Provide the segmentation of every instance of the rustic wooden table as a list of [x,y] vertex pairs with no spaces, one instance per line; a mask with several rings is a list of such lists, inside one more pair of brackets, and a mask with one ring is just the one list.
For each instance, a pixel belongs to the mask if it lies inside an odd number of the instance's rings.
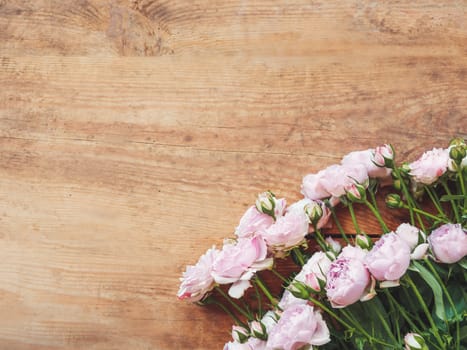
[[200,254],[232,233],[242,213],[260,191],[270,189],[292,201],[298,199],[302,176],[338,161],[347,152],[391,141],[399,151],[399,159],[412,160],[427,148],[445,146],[453,135],[467,136],[467,3],[463,1],[417,1],[409,5],[384,1],[293,1],[65,0],[0,0],[0,298],[0,349],[220,349],[229,336],[231,321],[221,313],[177,301],[178,280],[186,264],[194,263]]

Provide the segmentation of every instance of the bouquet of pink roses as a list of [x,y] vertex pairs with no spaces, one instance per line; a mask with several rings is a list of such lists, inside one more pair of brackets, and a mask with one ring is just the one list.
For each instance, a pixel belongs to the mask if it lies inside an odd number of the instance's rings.
[[[224,350],[263,349],[271,350],[326,349],[467,349],[467,295],[466,291],[467,219],[467,146],[464,139],[454,139],[446,149],[435,149],[426,152],[415,162],[396,165],[394,147],[387,145],[346,155],[340,163],[304,177],[301,189],[304,198],[290,205],[269,191],[259,195],[240,220],[233,237],[225,240],[221,249],[212,246],[193,266],[188,266],[182,277],[178,298],[202,305],[215,304],[231,316],[235,324],[232,328],[232,340],[225,344]],[[388,208],[407,212],[407,221],[389,228],[378,206],[378,195],[386,192],[385,203]],[[363,205],[381,226],[381,232],[370,234],[361,229],[355,208]],[[300,272],[284,276],[278,267],[290,255]],[[349,212],[355,233],[346,233],[339,220],[343,208]],[[340,242],[324,235],[330,224],[340,232]],[[320,248],[311,251],[310,246]]]

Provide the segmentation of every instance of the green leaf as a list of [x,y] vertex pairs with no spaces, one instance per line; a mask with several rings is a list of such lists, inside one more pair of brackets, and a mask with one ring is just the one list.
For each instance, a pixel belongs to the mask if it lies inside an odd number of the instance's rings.
[[462,260],[457,263],[464,269],[467,269],[467,258],[463,258]]
[[430,287],[432,291],[434,296],[435,308],[435,313],[438,318],[442,320],[446,320],[446,314],[444,306],[442,289],[435,277],[431,273],[428,269],[426,269],[423,265],[414,260],[413,265],[415,269],[411,268],[420,274],[420,275]]

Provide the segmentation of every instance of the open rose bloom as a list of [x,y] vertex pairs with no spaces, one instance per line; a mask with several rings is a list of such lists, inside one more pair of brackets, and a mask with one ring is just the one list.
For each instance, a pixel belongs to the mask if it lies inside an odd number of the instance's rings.
[[214,286],[214,280],[212,276],[212,270],[214,261],[220,252],[213,247],[200,257],[198,263],[193,266],[188,266],[181,279],[181,283],[179,291],[177,294],[180,299],[185,299],[189,301],[194,302],[201,300]]
[[266,349],[275,350],[273,349],[293,350],[297,350],[307,345],[324,345],[330,341],[330,334],[327,325],[324,321],[321,314],[312,307],[306,304],[296,304],[286,309],[282,314],[277,324],[270,330]]
[[213,263],[211,272],[215,282],[222,284],[232,284],[229,290],[229,294],[234,298],[238,298],[242,297],[245,290],[251,286],[250,280],[254,275],[258,271],[271,268],[273,263],[273,259],[267,257],[268,252],[266,243],[262,237],[258,236],[248,238],[243,238],[236,241],[226,241],[222,250],[216,257]]

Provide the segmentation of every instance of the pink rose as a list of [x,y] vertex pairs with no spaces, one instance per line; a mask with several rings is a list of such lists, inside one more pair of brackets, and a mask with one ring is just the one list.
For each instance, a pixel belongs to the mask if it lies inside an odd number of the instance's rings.
[[344,257],[340,257],[332,263],[327,275],[326,292],[328,298],[333,308],[342,308],[354,303],[367,294],[365,289],[369,286],[370,280],[370,275],[367,269],[361,260]]
[[444,224],[432,232],[428,239],[432,252],[439,261],[443,263],[454,263],[461,260],[465,256],[467,255],[467,232],[462,228],[460,224]]
[[206,294],[214,288],[214,281],[211,274],[214,261],[220,251],[213,247],[200,257],[196,265],[192,266],[187,266],[186,270],[183,274],[179,291],[178,291],[177,295],[179,299],[185,299],[194,302],[201,300]]
[[370,178],[387,178],[391,173],[391,169],[385,168],[383,162],[383,167],[376,166],[374,160],[375,149],[369,149],[368,150],[351,152],[342,158],[341,164],[343,165],[352,167],[356,164],[362,164],[366,169],[367,173]]
[[275,223],[261,233],[271,250],[275,252],[284,252],[293,248],[303,243],[308,232],[309,226],[307,217],[305,213],[300,213],[294,211],[288,212],[282,217],[279,217]]
[[334,197],[338,197],[342,196],[346,194],[345,188],[353,184],[358,183],[362,184],[367,184],[368,180],[368,176],[366,168],[362,164],[358,163],[351,166],[347,165],[332,165],[324,170],[325,174],[321,180],[321,183],[324,189]]
[[362,262],[364,262],[365,258],[368,253],[368,251],[361,248],[362,247],[356,246],[350,246],[350,245],[344,247],[338,258],[345,258],[356,259]]
[[310,286],[315,290],[319,291],[320,289],[319,280],[326,281],[326,275],[330,268],[332,262],[328,256],[324,252],[320,251],[313,254],[312,256],[302,268],[302,270],[296,275],[295,280],[302,282]]
[[316,200],[326,198],[332,195],[323,187],[322,180],[325,175],[325,171],[321,170],[316,174],[309,174],[304,177],[302,182],[301,189],[301,193],[307,198],[312,200]]
[[277,324],[270,330],[267,342],[267,349],[297,350],[307,345],[322,345],[330,342],[330,335],[329,330],[320,312],[315,311],[312,306],[305,304],[296,304],[285,310],[282,314]]
[[433,150],[424,153],[421,158],[409,164],[410,171],[410,175],[416,180],[414,181],[424,184],[429,185],[433,183],[441,176],[447,171],[449,159],[449,152],[447,149],[433,148]]
[[212,275],[216,283],[223,284],[233,283],[229,290],[229,295],[235,298],[239,298],[243,296],[244,291],[251,286],[250,281],[256,271],[267,269],[272,267],[273,261],[271,258],[267,258],[267,245],[263,238],[258,236],[247,238],[241,238],[236,242],[229,241],[225,243],[222,250],[213,262]]
[[407,243],[411,249],[412,250],[418,245],[419,237],[419,235],[423,235],[421,236],[424,237],[426,236],[418,228],[407,223],[403,223],[398,226],[398,227],[395,232],[403,241]]
[[236,341],[232,341],[225,344],[223,350],[252,350],[252,348],[246,343],[240,343]]
[[308,301],[304,299],[296,297],[287,289],[286,289],[283,294],[277,306],[283,310],[284,310],[296,304],[306,304]]
[[241,238],[244,237],[249,237],[262,230],[266,229],[274,223],[274,219],[270,215],[259,212],[255,206],[251,206],[245,213],[240,220],[240,222],[235,232],[236,235]]
[[393,232],[391,232],[382,236],[375,244],[370,252],[365,256],[365,262],[371,274],[379,281],[396,281],[404,275],[410,263],[410,248],[405,241],[404,241]]

